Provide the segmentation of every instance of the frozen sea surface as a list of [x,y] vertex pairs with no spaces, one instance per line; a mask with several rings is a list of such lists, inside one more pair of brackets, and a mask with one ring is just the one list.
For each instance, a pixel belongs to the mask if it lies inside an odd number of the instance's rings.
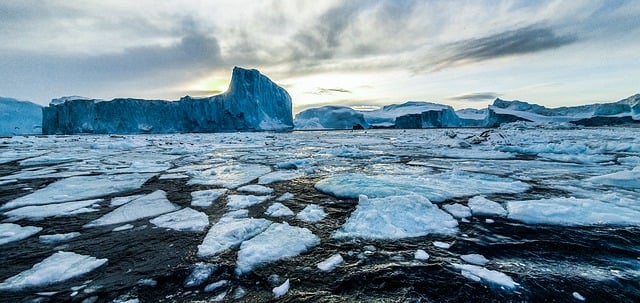
[[497,129],[322,131],[283,133],[242,133],[100,136],[52,136],[0,138],[0,265],[0,302],[188,302],[215,301],[264,302],[278,297],[282,301],[363,302],[539,302],[543,301],[640,302],[640,190],[638,183],[640,144],[637,127],[565,129],[506,127]]

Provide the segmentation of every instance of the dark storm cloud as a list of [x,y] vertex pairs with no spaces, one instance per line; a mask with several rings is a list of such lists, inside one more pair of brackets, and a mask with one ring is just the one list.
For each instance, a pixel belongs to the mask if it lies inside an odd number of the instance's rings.
[[557,48],[574,43],[578,41],[578,37],[574,35],[557,35],[552,28],[538,25],[534,25],[514,30],[504,32],[482,38],[465,40],[445,45],[442,50],[445,56],[430,64],[433,70],[437,70],[467,63],[489,60],[502,57],[527,54],[539,52]]
[[451,100],[455,100],[474,101],[482,101],[491,100],[495,99],[501,95],[493,92],[478,92],[476,93],[472,93],[466,94],[450,97],[447,99]]

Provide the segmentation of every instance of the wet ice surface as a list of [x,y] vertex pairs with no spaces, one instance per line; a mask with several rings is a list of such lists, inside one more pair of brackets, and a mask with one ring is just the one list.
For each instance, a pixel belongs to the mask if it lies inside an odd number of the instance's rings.
[[118,301],[137,300],[141,302],[242,301],[267,301],[277,296],[286,301],[363,302],[378,301],[457,302],[480,301],[554,301],[628,302],[640,300],[640,188],[640,141],[637,128],[602,128],[567,130],[510,129],[418,130],[388,130],[274,133],[182,134],[173,135],[12,137],[0,139],[0,297],[10,302]]

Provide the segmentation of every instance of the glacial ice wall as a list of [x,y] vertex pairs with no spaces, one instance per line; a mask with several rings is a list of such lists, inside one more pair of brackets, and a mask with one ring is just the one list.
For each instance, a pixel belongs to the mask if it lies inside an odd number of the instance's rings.
[[15,99],[0,97],[0,136],[12,135],[41,134],[42,116],[42,111],[41,106],[27,101],[19,101]]

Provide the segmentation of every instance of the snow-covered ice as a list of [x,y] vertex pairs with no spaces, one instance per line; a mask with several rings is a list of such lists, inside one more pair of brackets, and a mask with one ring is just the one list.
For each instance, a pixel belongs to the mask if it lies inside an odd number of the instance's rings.
[[99,210],[98,208],[92,207],[104,201],[103,199],[95,199],[91,200],[59,203],[44,205],[35,205],[22,207],[5,212],[4,214],[14,220],[26,219],[33,220],[41,220],[50,217],[65,217],[72,216],[83,213],[95,212]]
[[201,245],[198,246],[198,256],[203,257],[208,257],[219,253],[225,250],[237,247],[244,241],[253,237],[267,229],[272,222],[265,219],[238,219],[228,218],[215,224],[210,228]]
[[191,287],[196,287],[201,285],[205,283],[213,273],[217,270],[218,266],[214,264],[204,263],[197,263],[194,267],[183,283],[184,287],[190,288]]
[[452,246],[450,245],[452,244],[444,242],[440,241],[435,241],[431,244],[436,247],[442,249],[448,249]]
[[622,171],[614,173],[601,176],[592,177],[586,180],[593,183],[608,185],[625,188],[634,189],[640,189],[640,166],[636,166],[633,170],[629,171]]
[[237,188],[237,191],[240,192],[255,194],[262,195],[268,195],[272,193],[274,189],[265,186],[254,184],[250,184],[252,185],[247,185]]
[[204,190],[191,192],[192,201],[190,206],[197,207],[201,207],[205,208],[209,207],[228,191],[227,189],[210,189],[208,190]]
[[293,216],[294,212],[284,205],[282,203],[276,202],[269,206],[266,211],[265,214],[272,217],[282,217]]
[[118,197],[112,198],[110,202],[110,207],[117,207],[123,205],[141,197],[145,196],[143,195],[131,195],[133,196]]
[[314,204],[309,204],[311,205],[308,205],[296,215],[296,218],[303,221],[310,223],[315,223],[320,221],[324,219],[327,215],[322,207]]
[[84,227],[95,227],[109,225],[120,224],[135,221],[140,219],[152,217],[177,210],[180,208],[167,199],[166,191],[158,190],[154,192],[123,205],[99,218],[84,225]]
[[67,241],[74,238],[78,237],[82,234],[79,232],[72,232],[68,233],[60,234],[55,234],[43,235],[39,236],[39,241],[46,244],[50,244],[62,242]]
[[199,172],[195,172],[193,177],[187,184],[194,185],[208,185],[221,186],[229,189],[233,189],[251,182],[272,171],[269,166],[256,164],[235,164],[233,165],[229,165],[219,166]]
[[514,282],[512,278],[505,274],[501,272],[493,270],[490,270],[480,266],[467,264],[452,264],[453,267],[461,271],[461,274],[467,278],[477,282],[481,281],[490,284],[494,284],[503,287],[507,289],[511,289],[515,288],[519,285]]
[[0,284],[0,290],[9,290],[14,291],[26,288],[44,286],[63,281],[80,276],[92,271],[102,266],[107,263],[108,259],[98,259],[93,257],[70,252],[59,251],[49,257],[34,265],[29,269],[7,279]]
[[392,196],[384,198],[369,198],[361,194],[355,211],[353,211],[343,226],[338,229],[332,236],[337,239],[351,238],[376,239],[397,239],[422,236],[430,234],[451,235],[456,234],[458,222],[447,213],[441,210],[427,199],[422,196],[415,195],[409,196]]
[[185,231],[200,232],[209,226],[209,219],[206,214],[189,208],[184,208],[184,209],[169,213],[164,214],[149,221],[151,223],[159,227],[167,228],[180,231]]
[[297,179],[305,176],[305,173],[303,171],[293,170],[280,170],[278,171],[274,171],[259,177],[258,180],[258,184],[265,185],[277,182],[287,181]]
[[454,217],[459,219],[462,218],[466,218],[471,216],[471,211],[468,207],[461,204],[456,203],[454,204],[446,204],[442,205],[442,208],[449,213]]
[[464,255],[461,255],[460,258],[464,261],[470,264],[482,266],[487,265],[485,264],[489,262],[483,255],[477,254],[468,254]]
[[288,278],[284,283],[274,288],[273,289],[272,291],[274,298],[279,298],[283,296],[289,291],[290,287],[290,281]]
[[36,234],[42,230],[42,227],[26,226],[21,226],[17,224],[9,223],[0,223],[0,245],[6,244],[12,242],[21,240],[32,236]]
[[485,198],[481,196],[476,196],[471,198],[468,202],[468,206],[471,210],[474,215],[485,216],[492,216],[503,217],[507,215],[507,212],[502,205],[498,203]]
[[414,259],[417,260],[424,261],[428,260],[430,256],[429,255],[427,252],[421,249],[419,249],[415,251],[414,255]]
[[204,289],[204,292],[212,292],[223,287],[225,287],[229,285],[230,284],[229,280],[222,280],[206,285]]
[[333,270],[344,262],[344,260],[341,254],[337,253],[324,260],[316,265],[317,268],[324,272],[329,272],[333,271]]
[[281,202],[287,201],[292,199],[296,196],[293,194],[288,192],[283,194],[277,198],[276,197],[276,201]]
[[577,292],[573,292],[572,295],[575,299],[580,301],[584,301],[587,299],[579,293]]
[[237,209],[246,208],[258,204],[265,202],[271,198],[271,196],[266,196],[244,195],[229,195],[227,198],[227,207],[234,210]]
[[321,240],[308,229],[288,225],[287,223],[273,223],[263,232],[249,240],[242,242],[238,255],[236,266],[236,274],[241,275],[248,273],[259,266],[286,258],[296,256],[319,244]]

